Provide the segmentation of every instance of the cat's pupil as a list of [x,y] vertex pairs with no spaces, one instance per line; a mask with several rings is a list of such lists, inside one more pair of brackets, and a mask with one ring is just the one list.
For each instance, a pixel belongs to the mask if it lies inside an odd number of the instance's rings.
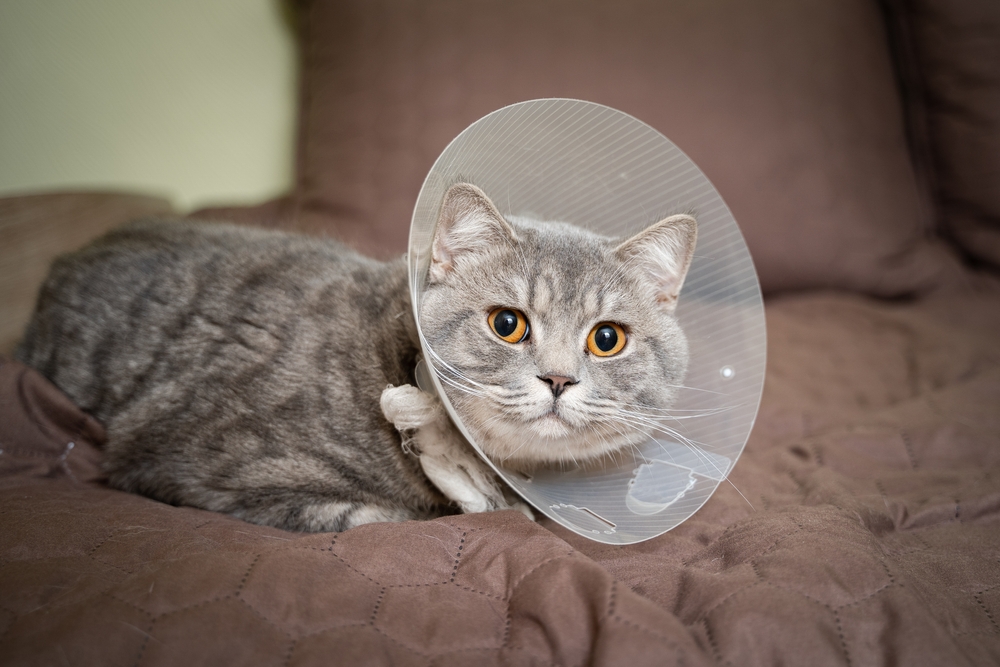
[[512,335],[518,327],[518,319],[516,314],[510,310],[503,310],[494,317],[494,330],[502,337],[506,337]]
[[594,341],[598,349],[604,352],[614,349],[618,341],[618,335],[613,327],[605,325],[598,328],[594,335]]

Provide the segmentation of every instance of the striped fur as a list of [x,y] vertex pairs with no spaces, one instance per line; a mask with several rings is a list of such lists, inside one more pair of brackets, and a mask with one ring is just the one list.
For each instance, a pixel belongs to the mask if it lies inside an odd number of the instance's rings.
[[402,451],[399,433],[384,419],[378,403],[385,386],[409,383],[417,352],[403,260],[385,264],[361,257],[335,242],[240,227],[147,219],[116,230],[80,251],[57,260],[45,284],[17,357],[39,370],[109,429],[104,464],[110,486],[178,504],[229,513],[248,521],[304,531],[342,530],[366,522],[432,517],[453,511],[421,472],[417,458]]

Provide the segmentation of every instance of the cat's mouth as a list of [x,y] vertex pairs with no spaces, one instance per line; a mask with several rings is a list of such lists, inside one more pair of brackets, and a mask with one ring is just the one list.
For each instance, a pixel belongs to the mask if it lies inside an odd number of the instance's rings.
[[572,424],[559,413],[557,406],[553,405],[549,410],[531,422],[532,429],[541,437],[550,439],[557,438],[562,438],[568,435],[574,430]]
[[538,407],[533,415],[508,415],[506,419],[486,418],[477,434],[484,451],[490,458],[505,467],[530,469],[536,466],[565,462],[577,463],[597,458],[633,443],[642,434],[638,432],[627,432],[619,425],[582,419],[572,407],[552,403]]

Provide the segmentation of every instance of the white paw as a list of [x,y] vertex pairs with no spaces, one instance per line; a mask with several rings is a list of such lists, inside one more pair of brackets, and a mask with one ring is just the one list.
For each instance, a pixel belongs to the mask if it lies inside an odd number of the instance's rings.
[[417,453],[424,473],[433,484],[465,513],[472,513],[516,508],[529,518],[534,519],[531,509],[514,495],[506,499],[503,487],[492,470],[465,441],[450,420],[438,400],[433,396],[411,385],[385,388],[381,396],[381,408],[387,419],[400,431],[405,431],[402,444],[405,451]]
[[397,387],[389,386],[382,393],[380,402],[383,413],[387,419],[400,431],[419,428],[437,420],[440,414],[441,407],[435,398],[415,387],[410,385],[404,385]]
[[465,469],[449,459],[435,456],[421,455],[420,462],[426,475],[444,495],[457,504],[463,513],[472,513],[489,511],[497,509],[495,499],[478,487]]
[[536,520],[533,510],[528,504],[519,500],[514,502],[510,505],[510,509],[516,510],[520,512],[532,521]]

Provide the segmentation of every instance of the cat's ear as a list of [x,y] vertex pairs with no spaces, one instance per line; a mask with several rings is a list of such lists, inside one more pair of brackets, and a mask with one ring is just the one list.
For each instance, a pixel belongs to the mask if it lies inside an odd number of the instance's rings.
[[459,183],[450,187],[445,196],[433,241],[429,277],[431,283],[443,281],[463,256],[486,251],[500,244],[516,243],[516,234],[486,194],[476,186],[466,183]]
[[679,214],[663,219],[619,245],[615,251],[622,260],[634,266],[652,281],[658,303],[669,312],[673,311],[692,260],[697,237],[697,224],[695,218],[689,215]]

